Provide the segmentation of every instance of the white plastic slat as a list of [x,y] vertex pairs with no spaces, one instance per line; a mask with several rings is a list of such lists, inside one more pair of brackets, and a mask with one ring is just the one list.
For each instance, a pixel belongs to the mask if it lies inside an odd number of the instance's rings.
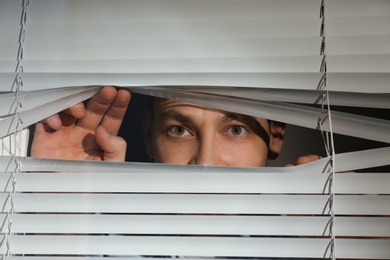
[[84,254],[121,256],[132,255],[159,255],[174,256],[178,255],[183,256],[231,256],[252,257],[256,256],[275,257],[321,257],[324,253],[330,239],[278,238],[229,237],[172,237],[150,236],[37,236],[20,236],[12,235],[9,239],[11,248],[10,251],[14,254],[33,254],[46,255],[50,254],[59,255],[70,255]]
[[48,0],[37,0],[30,3],[30,16],[29,23],[40,24],[50,22],[54,24],[71,23],[102,23],[135,22],[153,21],[157,22],[178,21],[195,21],[237,19],[238,20],[251,20],[260,18],[265,19],[296,18],[318,18],[320,0],[297,0],[293,1],[283,0],[262,0],[258,1],[248,0],[201,0],[191,1],[171,0],[162,1],[146,0],[117,0],[107,2],[103,0],[94,1],[88,0],[79,1],[71,0],[52,1]]
[[337,247],[336,252],[336,258],[359,259],[389,259],[390,255],[390,239],[336,239],[335,244],[336,242]]
[[24,61],[24,71],[32,73],[43,73],[47,72],[56,73],[74,73],[78,72],[91,73],[180,73],[189,72],[215,73],[230,72],[232,73],[243,72],[317,72],[320,65],[322,58],[318,55],[312,56],[301,56],[251,57],[199,58],[195,59],[191,58],[171,59],[133,59],[101,60],[96,59],[86,60],[28,60]]
[[[322,39],[318,36],[316,37],[276,38],[266,38],[258,39],[254,38],[236,39],[175,40],[143,41],[138,40],[128,41],[120,41],[114,40],[107,42],[102,41],[96,42],[85,41],[65,42],[30,42],[26,39],[25,48],[25,60],[69,60],[112,59],[147,59],[200,58],[256,57],[261,56],[267,57],[274,56],[297,56],[318,55]],[[327,37],[327,50],[329,55],[351,55],[374,54],[390,54],[390,35],[381,35],[377,36],[354,36],[332,37]],[[6,48],[10,51],[17,45],[2,43],[0,47]],[[7,59],[11,59],[13,53],[9,54],[4,53]]]
[[14,72],[16,67],[17,63],[16,59],[12,60],[4,61],[0,60],[0,73],[4,73],[5,72],[7,73]]
[[[210,171],[198,172],[161,172],[157,170],[148,172],[107,173],[13,173],[16,183],[15,190],[19,192],[113,192],[117,193],[126,192],[157,192],[192,193],[266,193],[302,194],[306,193],[321,194],[329,191],[326,189],[328,174],[309,172],[305,173],[295,172],[278,173],[234,172],[215,172],[210,169]],[[390,194],[389,182],[390,184],[390,173],[335,173],[335,179],[336,185],[334,191],[337,194]],[[0,188],[4,191],[11,191],[13,188],[10,182],[11,173],[0,173]]]
[[[78,94],[82,97],[86,97],[82,94],[85,92],[90,92],[95,89],[97,93],[99,87],[93,86],[85,86],[87,87],[63,88],[59,88],[54,90],[46,89],[48,90],[32,91],[23,91],[18,93],[18,99],[22,105],[23,111],[27,111],[53,102],[57,104],[58,100],[63,100],[64,98],[68,98],[67,103],[69,104],[73,103],[72,96]],[[3,104],[0,108],[0,116],[6,116],[14,113],[16,106],[16,93],[12,92],[10,93],[0,94],[0,104]],[[79,98],[79,102],[84,101]],[[59,112],[58,110],[53,113]]]
[[[32,42],[36,41],[40,42],[45,41],[62,41],[66,42],[75,41],[109,41],[113,39],[127,41],[135,39],[140,40],[154,40],[202,39],[212,39],[223,38],[227,39],[247,38],[286,37],[300,37],[319,36],[319,28],[321,21],[320,17],[301,19],[297,18],[293,19],[289,19],[283,18],[275,20],[265,19],[260,16],[254,19],[248,20],[215,20],[154,22],[154,21],[118,23],[77,23],[55,24],[50,23],[42,24],[27,24],[26,29],[29,33],[28,41]],[[381,35],[390,34],[390,29],[386,25],[390,23],[390,15],[385,16],[353,17],[334,17],[326,20],[327,36]],[[8,32],[15,28],[3,28],[4,32]]]
[[232,39],[228,40],[224,39],[196,40],[178,40],[140,41],[135,39],[132,41],[101,41],[53,42],[25,42],[25,60],[51,60],[110,59],[137,59],[201,58],[241,57],[272,56],[290,56],[317,55],[319,52],[319,47],[321,43],[321,39],[318,35],[317,37],[275,38],[266,38],[258,39],[254,38],[238,39]]
[[[19,47],[19,43],[17,42],[0,42],[0,60],[4,61],[8,61],[17,60],[18,51]],[[0,74],[1,77],[3,75],[1,74]],[[18,39],[19,41],[19,38]]]
[[[118,163],[108,162],[86,161],[72,161],[53,159],[48,159],[25,157],[0,156],[0,166],[2,172],[11,172],[15,170],[16,166],[16,161],[20,161],[21,171],[32,171],[71,172],[98,172],[102,173],[109,172],[149,172],[153,171],[166,172],[171,172],[176,171],[185,173],[196,172],[237,172],[276,173],[292,173],[296,172],[307,173],[311,173],[318,172],[318,169],[324,169],[329,162],[329,158],[324,158],[305,164],[292,167],[237,167],[212,167],[180,165],[175,165],[152,163],[138,163],[130,162]],[[390,147],[380,148],[340,154],[336,154],[337,165],[335,165],[336,172],[342,172],[387,165],[390,151]]]
[[[129,73],[47,73],[30,73],[24,72],[23,79],[25,83],[24,90],[29,91],[35,90],[50,89],[61,87],[76,86],[105,85],[128,86],[162,86],[166,85],[219,86],[240,86],[255,87],[259,86],[276,88],[299,89],[308,89],[315,90],[321,78],[322,74],[318,73]],[[15,73],[1,73],[0,83],[5,83],[14,81]],[[0,91],[10,91],[10,85],[0,85]],[[378,92],[375,85],[372,86],[375,88],[368,90],[374,92]],[[379,92],[387,92],[383,90]],[[349,87],[350,92],[352,87]]]
[[[345,17],[328,17],[328,13],[327,11],[326,24],[326,36],[341,36],[364,35],[390,35],[390,28],[386,25],[390,24],[390,17],[389,12],[382,16],[367,16]],[[371,1],[369,8],[365,9],[366,13],[365,12],[365,16],[373,6]],[[355,7],[357,4],[352,4],[348,9]],[[386,8],[386,5],[382,6]]]
[[[107,60],[28,60],[24,61],[24,71],[32,73],[42,73],[46,72],[57,73],[74,73],[78,72],[89,73],[156,73],[211,72],[216,73],[229,72],[233,73],[240,72],[276,72],[280,73],[303,72],[318,72],[322,58],[318,55],[312,56],[286,56],[264,57],[245,57],[205,58],[157,59],[129,59]],[[328,72],[347,73],[365,73],[369,72],[376,73],[386,73],[390,72],[390,54],[368,54],[366,55],[329,55],[327,58],[327,63],[329,67]],[[0,62],[0,72],[12,72],[15,67],[12,61]]]
[[14,116],[12,114],[0,121],[0,138],[12,134],[16,128],[16,124],[20,124],[17,126],[20,128],[26,128],[31,125],[39,121],[56,113],[52,108],[56,108],[57,112],[64,110],[71,106],[89,98],[93,96],[97,91],[97,87],[91,87],[86,90],[74,93],[62,98],[55,100],[50,100],[52,102],[44,103],[40,106],[35,107],[29,110],[23,111],[18,114],[20,121],[15,120]]
[[367,54],[365,55],[328,55],[327,60],[328,72],[333,72],[358,73],[365,73],[369,72],[374,73],[390,73],[390,54]]
[[376,16],[380,16],[389,15],[390,11],[390,4],[388,0],[372,0],[368,1],[364,0],[328,0],[326,3],[326,17],[345,17]]
[[[198,256],[204,256],[208,257],[221,256],[256,257],[256,256],[271,257],[323,257],[330,239],[282,238],[227,237],[180,237],[116,236],[26,236],[11,235],[9,238],[10,244],[10,251],[14,254],[67,255],[73,255],[84,254],[120,256],[135,255]],[[389,254],[390,240],[336,239],[337,246],[336,257],[341,258],[374,259],[388,259]]]
[[[390,30],[387,24],[390,24],[390,13],[385,14],[387,15],[381,16],[368,16],[346,17],[326,17],[325,21],[326,29],[326,36],[342,36],[365,35],[390,35]],[[374,5],[370,5],[370,9],[371,7]]]
[[[152,172],[114,173],[26,173],[14,174],[16,182],[16,191],[21,192],[114,192],[118,193],[125,192],[164,192],[187,193],[314,193],[321,194],[325,190],[326,182],[328,178],[328,174],[312,173],[247,173],[238,171],[229,173],[211,172],[195,172],[191,173],[181,172],[174,172],[166,173],[156,171]],[[0,187],[5,190],[13,189],[9,183],[10,173],[0,174]],[[390,181],[390,174],[382,178],[378,177],[376,182],[373,175],[372,186],[383,181]],[[383,187],[381,191],[385,189],[390,193],[387,187]],[[368,189],[358,191],[364,193]],[[376,192],[371,189],[370,192]]]
[[[221,213],[232,214],[319,214],[328,213],[327,202],[330,196],[324,195],[212,195],[200,194],[196,195],[182,194],[39,194],[35,193],[27,194],[18,194],[11,194],[17,212],[80,212],[89,213],[93,212],[110,213],[198,213],[217,214]],[[390,215],[390,196],[366,195],[340,195],[335,197],[334,209],[336,214],[355,215]],[[4,210],[9,210],[11,199],[9,193],[0,193],[1,205],[4,205]]]
[[349,36],[331,37],[327,37],[326,42],[327,53],[330,55],[348,55],[355,54],[353,55],[368,54],[390,54],[390,35],[366,35],[360,36]]
[[[20,24],[22,11],[22,0],[16,0],[14,1],[0,1],[0,44],[5,42],[12,43],[19,43]],[[0,55],[0,60],[4,59],[4,55]]]
[[[71,86],[109,85],[126,86],[168,86],[172,85],[187,86],[208,86],[245,87],[259,87],[291,89],[316,90],[321,78],[322,74],[318,73],[249,73],[236,72],[238,73],[24,73],[23,77],[25,84],[24,90],[29,91],[35,90],[50,89]],[[390,73],[328,73],[328,90],[333,91],[339,91],[369,93],[388,93],[388,83],[390,79]],[[9,84],[1,86],[0,91],[10,91],[12,83],[15,77],[15,73],[0,73],[0,83]],[[370,84],[370,89],[365,87]]]
[[[3,260],[94,260],[98,259],[99,256],[4,256]],[[126,257],[121,256],[121,259],[126,260],[145,260],[145,257],[140,256],[136,256]],[[104,260],[118,260],[117,257],[100,256],[100,257],[104,257]],[[157,256],[155,257],[149,256],[148,259],[151,260],[161,260],[161,257]],[[189,257],[185,259],[192,260],[197,260],[200,258],[195,258]],[[204,260],[213,260],[216,258],[209,258],[205,257]]]
[[[62,234],[165,234],[198,235],[246,235],[279,236],[321,236],[329,234],[329,216],[235,216],[227,215],[223,216],[189,215],[116,215],[82,214],[17,214],[9,216],[12,221],[11,233]],[[336,217],[334,231],[337,236],[376,237],[390,237],[390,217]],[[0,219],[3,223],[8,215],[0,213]],[[1,232],[7,233],[8,225],[2,227]]]
[[118,41],[130,41],[135,39],[139,41],[180,40],[209,39],[225,39],[228,41],[232,39],[248,38],[289,37],[314,37],[319,35],[320,18],[264,20],[261,16],[254,20],[227,20],[220,21],[206,20],[195,21],[157,22],[145,21],[145,22],[109,23],[88,23],[54,24],[50,23],[44,24],[27,24],[26,29],[29,33],[28,42],[59,41],[65,42],[80,41],[111,41],[114,39]]
[[[325,158],[309,163],[292,167],[242,167],[212,167],[180,165],[173,165],[153,163],[140,163],[128,162],[120,163],[89,161],[72,161],[53,159],[48,159],[25,157],[0,156],[0,166],[2,172],[11,172],[15,170],[17,161],[21,162],[21,171],[37,171],[66,172],[98,172],[102,173],[107,172],[149,172],[153,171],[166,172],[171,172],[175,171],[182,172],[237,172],[276,173],[292,173],[296,172],[307,173],[313,173],[320,169],[324,169],[329,162],[329,158]],[[340,154],[336,154],[337,165],[335,165],[336,172],[342,172],[387,165],[390,151],[390,147],[380,148]]]
[[[222,195],[210,195],[200,194],[196,195],[180,194],[56,194],[20,193],[12,194],[10,198],[8,193],[0,193],[0,204],[4,206],[5,210],[9,209],[12,196],[16,212],[75,212],[90,213],[94,212],[109,213],[198,213],[217,214],[221,213],[232,214],[322,214],[329,196],[323,195]],[[380,197],[370,201],[370,203],[376,202],[378,206],[372,208],[362,209],[358,211],[370,214],[388,213],[389,209],[382,209],[382,207],[388,206],[389,201]],[[359,201],[353,197],[344,203],[354,203],[357,208]],[[353,206],[349,210],[356,210]]]

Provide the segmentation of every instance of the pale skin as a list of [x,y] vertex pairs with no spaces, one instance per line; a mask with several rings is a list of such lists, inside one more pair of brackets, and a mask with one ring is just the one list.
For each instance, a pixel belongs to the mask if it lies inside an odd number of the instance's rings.
[[[173,100],[156,99],[154,106],[153,116],[146,117],[145,124],[147,131],[145,138],[146,148],[150,157],[159,163],[208,165],[213,166],[266,166],[268,157],[273,157],[279,153],[283,143],[284,124],[274,122],[270,123],[264,119],[251,117]],[[131,98],[130,92],[125,89],[120,89],[110,86],[105,86],[85,105],[81,103],[37,123],[30,155],[36,157],[82,160],[124,161],[127,147],[123,138],[117,136],[121,124]],[[319,159],[315,154],[299,157],[295,163],[288,166],[310,162]]]

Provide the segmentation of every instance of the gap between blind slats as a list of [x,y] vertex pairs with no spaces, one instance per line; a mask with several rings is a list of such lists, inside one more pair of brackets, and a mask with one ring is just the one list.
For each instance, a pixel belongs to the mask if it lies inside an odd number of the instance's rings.
[[[242,193],[257,193],[302,194],[306,193],[315,194],[327,193],[326,185],[329,175],[316,172],[301,173],[297,172],[285,173],[269,173],[229,172],[223,173],[211,171],[207,172],[195,172],[191,173],[175,172],[163,172],[157,171],[153,172],[103,173],[31,173],[0,173],[0,187],[3,192],[10,192],[13,188],[9,181],[12,175],[16,182],[15,191],[20,192],[91,192],[126,193],[148,192],[155,193]],[[390,179],[390,173],[336,173],[334,180],[337,184],[333,192],[337,194],[385,194],[390,195],[390,190],[388,186]]]
[[[217,96],[210,96],[206,94],[198,93],[194,93],[179,91],[148,88],[136,89],[137,93],[152,95],[160,98],[173,99],[228,111],[231,111],[256,117],[265,118],[310,128],[314,129],[318,129],[318,118],[321,117],[321,109],[284,103],[260,101],[256,100],[239,99],[235,97]],[[332,111],[333,132],[358,137],[390,143],[390,122],[385,120]],[[328,131],[330,130],[326,120],[323,121],[323,130]]]
[[[329,242],[329,239],[320,239],[298,238],[293,239],[283,238],[263,238],[243,237],[239,238],[231,237],[187,237],[115,236],[32,236],[27,235],[23,236],[11,235],[9,238],[11,246],[10,251],[16,254],[30,254],[49,255],[54,254],[75,255],[79,254],[98,255],[102,254],[107,255],[165,255],[169,256],[174,255],[203,256],[229,256],[252,257],[260,256],[269,257],[322,257]],[[386,240],[371,240],[337,239],[338,250],[336,252],[336,257],[341,258],[376,259],[388,259],[390,241]]]
[[[322,214],[327,211],[325,207],[330,195],[247,195],[217,194],[213,195],[205,194],[91,194],[64,194],[16,193],[11,195],[13,199],[15,210],[19,212],[73,212],[90,213],[94,212],[105,213],[171,213],[186,214],[196,213],[213,214]],[[334,206],[334,214],[363,215],[390,215],[390,197],[374,195],[337,195],[337,202]],[[6,211],[10,209],[9,193],[0,193],[0,202]]]
[[[226,215],[222,216],[188,215],[121,215],[109,214],[105,215],[97,214],[16,214],[8,216],[12,220],[11,233],[61,234],[144,234],[216,235],[238,235],[267,236],[325,236],[330,216],[238,216]],[[390,219],[386,217],[336,217],[337,227],[334,231],[336,236],[357,237],[390,237]],[[3,224],[7,218],[7,214],[0,214],[0,219]],[[8,232],[8,226],[3,226],[0,232],[4,233]]]

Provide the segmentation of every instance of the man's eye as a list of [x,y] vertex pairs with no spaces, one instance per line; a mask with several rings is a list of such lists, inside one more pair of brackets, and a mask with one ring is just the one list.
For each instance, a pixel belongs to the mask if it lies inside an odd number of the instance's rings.
[[181,126],[173,126],[169,128],[168,132],[173,135],[178,136],[186,136],[190,135],[189,131],[185,128]]
[[235,126],[231,126],[228,130],[232,136],[233,135],[236,136],[246,133],[247,129],[246,131],[245,127],[237,125],[233,125]]

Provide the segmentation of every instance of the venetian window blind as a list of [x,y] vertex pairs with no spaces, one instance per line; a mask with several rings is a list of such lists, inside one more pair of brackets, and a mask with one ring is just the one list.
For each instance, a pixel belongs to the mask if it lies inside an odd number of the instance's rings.
[[[388,172],[371,171],[359,173],[359,169],[390,165],[390,120],[334,111],[332,106],[373,108],[388,113],[390,105],[390,0],[145,0],[30,0],[0,1],[0,95],[1,103],[0,134],[2,144],[1,169],[1,252],[4,259],[12,260],[27,259],[146,258],[176,257],[212,259],[216,258],[275,259],[390,259],[390,176]],[[175,99],[292,124],[321,131],[328,156],[315,162],[290,168],[278,167],[253,168],[184,166],[129,162],[113,163],[30,158],[26,156],[28,127],[50,115],[91,97],[103,84],[130,88],[135,93]],[[335,153],[333,133],[381,142],[384,147],[345,153]]]

